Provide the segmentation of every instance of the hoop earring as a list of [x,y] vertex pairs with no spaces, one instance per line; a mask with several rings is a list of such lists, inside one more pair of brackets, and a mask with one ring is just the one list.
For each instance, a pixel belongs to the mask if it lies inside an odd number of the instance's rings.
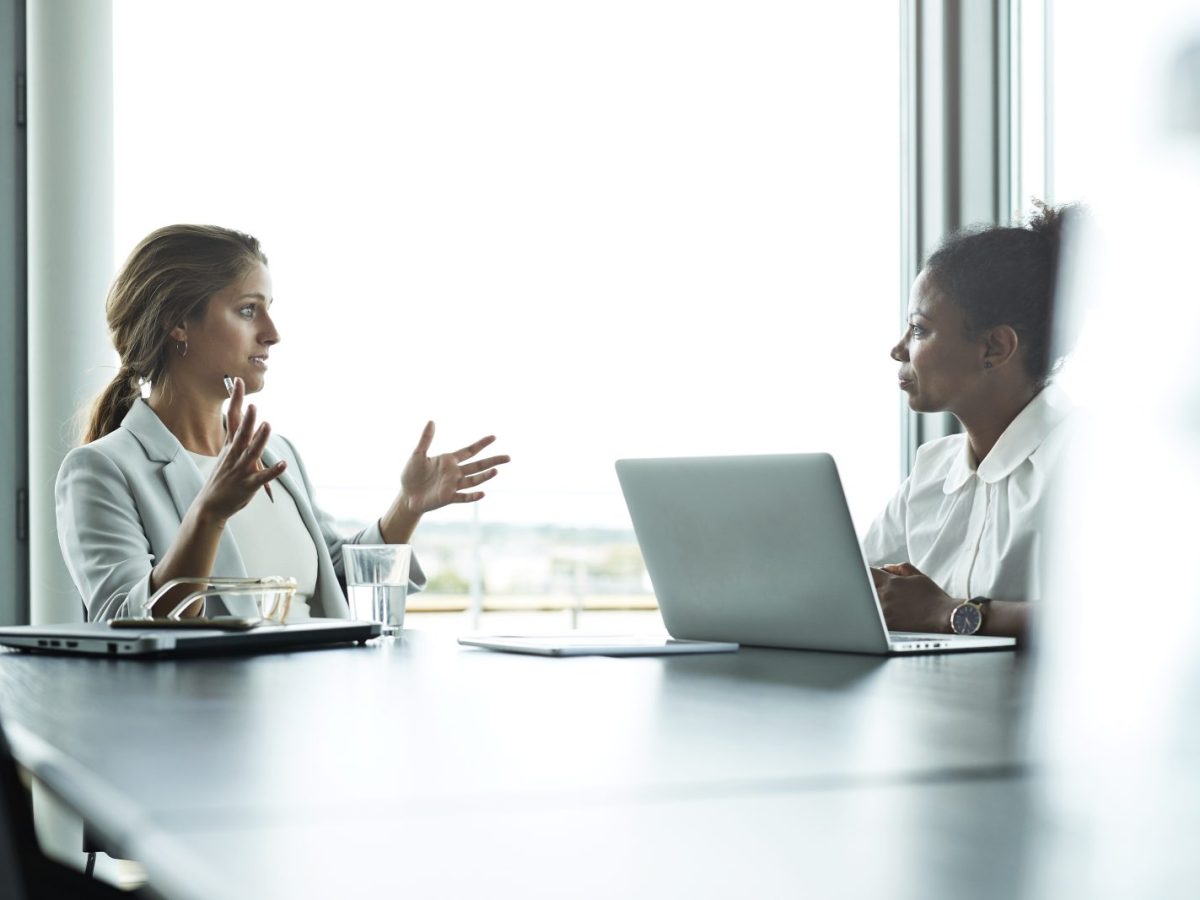
[[188,351],[188,344],[186,340],[177,344],[181,358],[186,358]]

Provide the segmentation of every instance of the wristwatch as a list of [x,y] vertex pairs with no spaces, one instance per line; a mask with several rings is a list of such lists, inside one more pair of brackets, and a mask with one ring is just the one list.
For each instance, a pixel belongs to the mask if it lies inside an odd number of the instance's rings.
[[974,635],[980,631],[984,623],[986,605],[990,603],[990,598],[984,597],[976,597],[961,603],[952,609],[950,616],[950,624],[952,632],[959,635]]

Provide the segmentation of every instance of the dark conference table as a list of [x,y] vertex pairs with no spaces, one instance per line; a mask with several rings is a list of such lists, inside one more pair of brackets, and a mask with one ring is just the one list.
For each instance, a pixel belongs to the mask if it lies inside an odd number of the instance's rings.
[[894,897],[1009,897],[1026,892],[1035,779],[1025,737],[1032,659],[1010,651],[896,658],[744,648],[736,654],[683,657],[545,659],[462,648],[446,635],[410,631],[366,645],[295,653],[158,662],[0,654],[0,711],[18,760],[83,815],[113,851],[143,863],[155,888],[171,898],[377,896],[777,896],[888,895]]

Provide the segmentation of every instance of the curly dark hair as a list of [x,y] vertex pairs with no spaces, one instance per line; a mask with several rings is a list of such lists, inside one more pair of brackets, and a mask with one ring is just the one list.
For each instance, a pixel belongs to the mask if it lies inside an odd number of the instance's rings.
[[1021,226],[976,226],[949,236],[929,258],[925,266],[935,285],[963,309],[969,338],[974,339],[990,328],[1006,324],[1018,334],[1026,371],[1039,387],[1044,386],[1060,368],[1063,358],[1054,358],[1051,351],[1054,302],[1064,227],[1082,213],[1077,204],[1054,207],[1035,200],[1036,212]]

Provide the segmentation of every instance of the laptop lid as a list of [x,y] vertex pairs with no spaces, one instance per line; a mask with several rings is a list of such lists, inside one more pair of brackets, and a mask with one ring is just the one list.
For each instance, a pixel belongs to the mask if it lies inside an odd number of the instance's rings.
[[0,645],[28,651],[61,654],[156,658],[265,652],[275,650],[290,650],[357,642],[362,643],[381,634],[379,623],[337,619],[314,619],[283,625],[263,625],[244,631],[186,628],[114,628],[105,623],[61,624],[38,626],[13,626],[0,628]]
[[1013,647],[1013,638],[945,635],[889,635],[844,495],[835,462],[828,453],[618,460],[615,467],[668,633],[682,639],[738,642],[747,645],[870,653],[906,653]]

